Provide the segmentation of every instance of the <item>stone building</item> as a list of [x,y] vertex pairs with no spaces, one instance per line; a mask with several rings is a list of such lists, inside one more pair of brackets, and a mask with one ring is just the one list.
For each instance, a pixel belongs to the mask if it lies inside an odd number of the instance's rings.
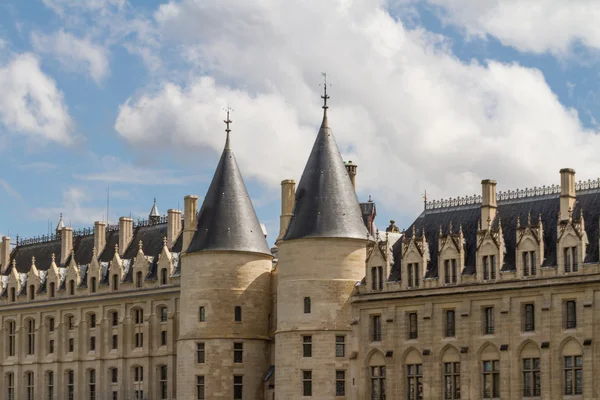
[[190,195],[184,198],[184,211],[172,210],[161,217],[155,201],[147,221],[136,221],[123,216],[115,226],[96,221],[92,229],[74,230],[60,221],[54,234],[25,240],[2,238],[0,253],[0,400],[75,399],[111,400],[126,399],[360,399],[600,399],[600,350],[594,336],[600,336],[599,296],[600,264],[600,180],[576,183],[573,169],[560,170],[560,185],[496,193],[496,181],[482,180],[482,195],[431,202],[403,233],[392,221],[382,233],[375,227],[376,207],[372,200],[360,204],[355,192],[356,163],[343,162],[329,124],[326,92],[323,120],[296,191],[295,180],[282,180],[280,232],[271,250],[249,197],[228,137],[210,186],[198,211],[198,196]]

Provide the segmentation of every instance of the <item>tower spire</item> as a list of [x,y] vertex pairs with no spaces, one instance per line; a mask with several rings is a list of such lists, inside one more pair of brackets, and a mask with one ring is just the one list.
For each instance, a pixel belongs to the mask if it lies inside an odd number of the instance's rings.
[[225,129],[226,135],[226,140],[225,149],[229,150],[230,148],[230,131],[231,133],[230,125],[232,122],[230,118],[230,112],[234,110],[229,107],[223,110],[226,111],[226,120],[222,121],[226,124],[226,131]]
[[328,108],[327,101],[329,98],[329,96],[327,94],[327,74],[324,72],[321,73],[324,79],[323,87],[324,93],[321,97],[323,99],[324,103],[322,107],[325,111],[325,113]]

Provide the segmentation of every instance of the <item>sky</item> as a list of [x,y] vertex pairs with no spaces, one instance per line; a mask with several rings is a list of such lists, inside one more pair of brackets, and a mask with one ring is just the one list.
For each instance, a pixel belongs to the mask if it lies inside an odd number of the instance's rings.
[[23,238],[49,233],[63,212],[65,223],[75,228],[90,227],[97,219],[117,223],[119,216],[147,217],[155,197],[159,211],[183,207],[183,196],[196,193],[202,202],[224,144],[224,108],[232,107],[232,146],[260,221],[266,225],[271,245],[279,231],[280,181],[287,178],[299,180],[321,121],[322,71],[329,77],[329,121],[344,159],[358,164],[357,193],[362,202],[371,196],[378,206],[376,223],[382,231],[393,218],[401,229],[407,227],[422,211],[425,190],[430,200],[481,193],[480,180],[496,178],[499,190],[558,184],[561,167],[575,168],[578,180],[600,178],[599,136],[600,106],[600,2],[589,0],[504,0],[307,0],[303,1],[271,0],[0,0],[0,234]]

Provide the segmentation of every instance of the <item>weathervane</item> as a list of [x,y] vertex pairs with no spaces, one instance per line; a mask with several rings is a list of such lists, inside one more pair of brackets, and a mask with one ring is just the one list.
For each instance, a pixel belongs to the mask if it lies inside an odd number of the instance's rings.
[[229,134],[231,130],[230,128],[230,124],[233,122],[230,119],[230,112],[234,110],[229,107],[226,108],[222,110],[226,111],[226,120],[222,121],[226,123],[226,130],[227,134]]
[[328,108],[327,103],[327,99],[328,101],[329,97],[327,94],[327,74],[324,72],[321,73],[324,79],[324,83],[322,84],[324,89],[324,95],[320,97],[324,100],[324,104],[322,107],[323,109],[327,109]]

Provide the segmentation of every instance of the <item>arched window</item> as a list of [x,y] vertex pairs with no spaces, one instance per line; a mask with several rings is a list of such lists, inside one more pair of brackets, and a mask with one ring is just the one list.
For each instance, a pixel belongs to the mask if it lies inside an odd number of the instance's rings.
[[117,291],[118,289],[118,285],[119,281],[118,274],[117,276],[116,274],[112,276],[112,289],[113,291]]
[[460,356],[457,350],[453,347],[450,347],[445,350],[442,356],[442,363],[443,387],[444,395],[443,399],[447,399],[451,400],[456,399],[460,399]]
[[309,297],[305,297],[304,300],[304,313],[307,313],[305,314],[311,313],[311,298]]
[[96,400],[96,372],[94,369],[90,369],[89,371],[88,369],[88,399],[91,400]]
[[407,398],[407,400],[423,400],[423,383],[422,385],[423,374],[422,359],[419,353],[413,349],[406,355],[405,362]]
[[541,395],[540,366],[541,368],[540,359],[540,352],[536,345],[529,341],[523,348],[520,355],[521,361],[521,366],[522,386],[523,390],[522,397],[525,398],[533,398],[531,397],[539,398]]
[[50,290],[49,292],[50,298],[54,298],[55,296],[55,282],[50,282]]
[[69,283],[69,293],[70,295],[74,295],[75,293],[75,284],[74,280],[70,280]]
[[578,395],[583,395],[583,359],[581,347],[575,340],[571,339],[563,346],[562,353],[563,387],[563,392],[565,396]]
[[200,322],[204,322],[206,320],[205,307],[201,306],[199,309],[199,320]]
[[159,306],[158,309],[158,313],[160,320],[161,323],[167,322],[168,316],[168,308],[165,306]]
[[139,270],[136,274],[136,284],[137,288],[142,288],[143,284],[142,276],[142,272],[140,271]]
[[368,376],[370,377],[370,400],[386,400],[386,374],[385,359],[381,353],[377,352],[370,357],[369,362],[369,372]]
[[26,395],[26,399],[29,400],[35,400],[35,392],[34,388],[35,386],[34,377],[34,373],[30,371],[29,371],[25,373]]
[[482,370],[482,387],[483,399],[492,399],[500,397],[500,367],[499,354],[496,348],[492,344],[487,344],[480,354]]
[[143,399],[144,395],[143,390],[143,367],[139,366],[134,366],[133,369],[133,377],[134,395],[134,399],[139,400]]
[[161,285],[166,285],[167,283],[167,270],[166,268],[162,268],[161,271]]
[[96,293],[97,287],[96,281],[96,277],[91,277],[90,280],[90,289],[91,293]]
[[16,355],[16,325],[15,321],[8,321],[7,332],[8,337],[7,344],[7,352],[8,356],[12,356],[11,357]]
[[27,354],[30,355],[34,355],[35,353],[35,320],[33,319],[29,319],[26,321],[27,347]]
[[29,298],[30,300],[34,300],[35,298],[35,287],[34,285],[30,285],[29,288]]

